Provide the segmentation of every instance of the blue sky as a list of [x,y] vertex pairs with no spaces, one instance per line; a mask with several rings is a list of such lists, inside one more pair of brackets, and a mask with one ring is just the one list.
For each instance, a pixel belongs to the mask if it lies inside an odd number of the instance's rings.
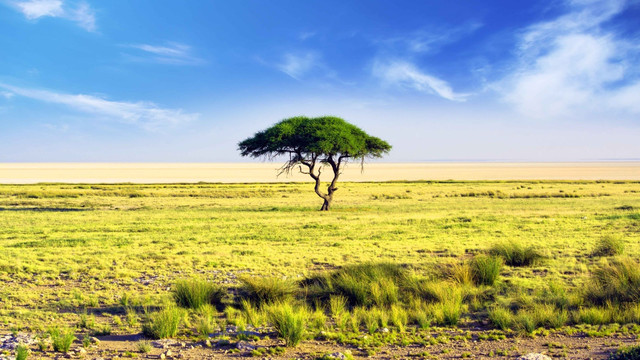
[[286,117],[332,115],[342,117],[395,146],[385,161],[472,160],[560,161],[640,158],[640,2],[619,0],[521,1],[181,1],[0,0],[0,162],[97,161],[223,162],[240,160],[236,143]]

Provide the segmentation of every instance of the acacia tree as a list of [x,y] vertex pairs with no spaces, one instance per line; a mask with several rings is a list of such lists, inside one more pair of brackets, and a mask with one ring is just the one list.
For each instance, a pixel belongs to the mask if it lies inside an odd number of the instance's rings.
[[[390,151],[391,147],[388,143],[376,137],[368,135],[364,131],[340,118],[327,116],[314,118],[299,116],[283,120],[263,131],[258,132],[254,136],[239,143],[239,150],[243,156],[274,158],[283,155],[288,156],[288,160],[282,167],[280,173],[287,172],[297,169],[304,174],[308,174],[315,182],[315,193],[325,201],[320,210],[324,211],[329,210],[334,194],[337,189],[336,184],[345,164],[350,160],[355,159],[359,160],[363,166],[365,158],[378,158]],[[321,174],[324,167],[329,167],[334,174],[325,194],[321,190]]]

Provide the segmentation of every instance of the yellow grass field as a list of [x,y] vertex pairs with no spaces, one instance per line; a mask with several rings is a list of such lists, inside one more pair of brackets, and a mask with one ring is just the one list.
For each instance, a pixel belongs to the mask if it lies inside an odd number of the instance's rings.
[[[0,163],[0,183],[11,184],[47,182],[86,183],[185,183],[206,182],[237,183],[310,181],[309,176],[297,174],[277,176],[280,162],[264,162],[262,163]],[[400,163],[378,163],[366,164],[363,172],[358,164],[352,163],[347,167],[340,180],[354,182],[368,181],[419,180],[607,180],[640,180],[640,161],[618,161],[614,162],[515,163],[485,162],[468,163],[464,162]]]

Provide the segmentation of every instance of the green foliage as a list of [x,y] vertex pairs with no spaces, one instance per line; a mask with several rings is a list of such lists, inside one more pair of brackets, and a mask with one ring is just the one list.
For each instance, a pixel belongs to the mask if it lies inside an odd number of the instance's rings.
[[637,303],[640,299],[640,264],[635,260],[628,258],[613,259],[609,264],[603,266],[594,272],[591,279],[587,284],[585,295],[585,299],[592,304],[597,305],[604,305],[608,303],[616,304],[627,303]]
[[266,304],[268,304],[290,300],[296,290],[296,284],[289,280],[273,277],[252,277],[246,276],[239,279],[241,283],[240,292],[241,297],[250,301],[254,304],[260,307]]
[[177,305],[186,308],[197,309],[207,304],[219,306],[226,294],[226,290],[221,287],[205,280],[196,277],[189,279],[177,280],[172,289],[173,297]]
[[474,282],[479,285],[494,285],[498,278],[504,261],[499,257],[495,256],[477,255],[471,260],[471,270]]
[[305,328],[308,317],[307,311],[302,307],[294,307],[288,303],[274,303],[267,306],[266,311],[267,312],[269,321],[273,326],[280,337],[284,339],[287,347],[296,347],[304,337]]
[[621,255],[624,251],[624,242],[619,238],[611,235],[607,235],[599,239],[592,253],[593,256],[614,256]]
[[146,318],[142,326],[142,332],[146,337],[154,339],[159,339],[175,337],[177,334],[184,315],[183,310],[177,307],[169,306],[157,312],[147,314]]
[[624,347],[617,349],[614,353],[609,356],[608,360],[640,360],[640,345]]
[[29,349],[24,345],[21,344],[17,346],[15,350],[16,355],[15,356],[15,360],[26,360],[29,354]]
[[506,242],[493,245],[489,250],[490,255],[501,257],[507,266],[530,266],[534,265],[543,259],[543,255],[533,246],[526,247],[520,243],[511,241],[513,242]]
[[367,263],[356,265],[349,265],[327,274],[318,275],[305,279],[302,283],[310,300],[325,300],[332,296],[343,296],[351,307],[361,306],[390,306],[397,303],[401,295],[401,287],[407,277],[406,270],[397,264],[383,263]]
[[340,118],[327,116],[326,117],[310,118],[299,116],[283,120],[264,131],[256,133],[253,137],[240,142],[238,146],[242,156],[260,157],[265,155],[270,156],[300,152],[305,154],[328,155],[346,155],[354,158],[375,157],[380,157],[391,149],[390,145],[381,139],[367,135],[364,131]]
[[151,343],[148,341],[144,340],[137,342],[137,347],[138,351],[145,354],[150,352],[152,348]]
[[67,328],[62,329],[58,327],[53,327],[48,332],[51,338],[52,344],[54,351],[64,353],[68,352],[72,344],[76,338],[73,329]]
[[514,317],[510,310],[500,307],[496,307],[489,309],[488,314],[490,320],[492,324],[496,327],[501,330],[506,330],[512,328],[514,320]]

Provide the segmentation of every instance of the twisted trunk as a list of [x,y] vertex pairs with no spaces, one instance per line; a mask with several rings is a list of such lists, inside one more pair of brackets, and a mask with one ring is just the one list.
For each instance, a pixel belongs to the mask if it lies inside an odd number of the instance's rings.
[[330,165],[333,172],[333,179],[327,188],[327,192],[326,194],[321,191],[321,181],[320,177],[321,173],[320,167],[317,171],[317,175],[315,172],[315,168],[317,157],[315,154],[309,161],[299,161],[303,164],[308,167],[309,171],[305,172],[300,169],[303,173],[309,174],[311,178],[315,180],[315,184],[314,189],[317,195],[324,200],[323,204],[319,211],[328,211],[330,208],[334,192],[339,189],[336,186],[340,173],[340,168],[342,164],[342,160],[347,156],[340,156],[337,162],[334,160],[333,155],[328,156],[325,161]]

